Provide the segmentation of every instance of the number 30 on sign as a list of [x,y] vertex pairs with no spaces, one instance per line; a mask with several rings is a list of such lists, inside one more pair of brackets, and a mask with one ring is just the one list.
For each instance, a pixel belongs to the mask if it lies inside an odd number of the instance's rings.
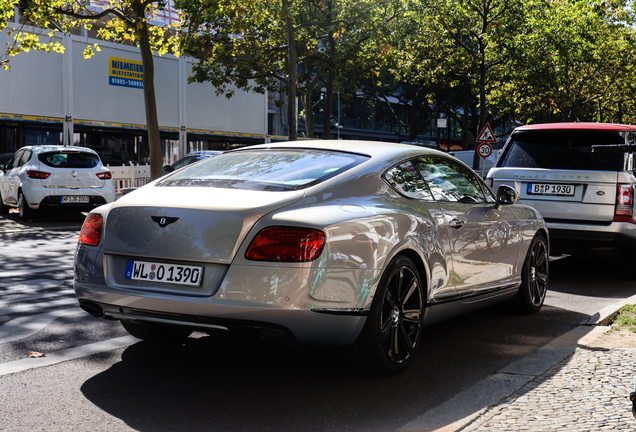
[[492,154],[493,150],[492,146],[488,143],[480,143],[477,148],[477,151],[480,157],[485,158],[489,157]]

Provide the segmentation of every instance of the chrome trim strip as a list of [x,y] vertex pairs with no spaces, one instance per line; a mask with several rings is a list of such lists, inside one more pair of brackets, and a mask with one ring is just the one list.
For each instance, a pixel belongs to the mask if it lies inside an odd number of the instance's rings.
[[132,320],[139,321],[143,321],[163,324],[178,325],[189,327],[208,328],[218,330],[230,331],[227,327],[216,325],[202,323],[198,323],[158,318],[135,315],[130,315],[114,312],[108,311],[104,311],[104,315],[117,319]]
[[71,189],[76,190],[81,188],[82,189],[99,189],[103,188],[103,185],[99,186],[80,186],[82,187],[74,186],[59,186],[43,185],[44,188],[59,189]]
[[370,311],[366,311],[361,308],[312,308],[310,311],[319,313],[339,315],[354,316],[368,316]]

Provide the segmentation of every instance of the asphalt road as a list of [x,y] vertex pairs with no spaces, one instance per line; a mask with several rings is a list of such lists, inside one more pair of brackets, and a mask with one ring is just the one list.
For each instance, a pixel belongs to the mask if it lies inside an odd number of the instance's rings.
[[[104,341],[122,341],[126,334],[118,323],[94,319],[73,305],[71,260],[82,216],[21,224],[12,215],[0,219],[0,408],[0,431],[256,431],[393,431],[489,375],[570,330],[602,308],[636,293],[635,285],[626,272],[608,262],[578,261],[568,258],[551,263],[550,289],[545,307],[536,315],[518,316],[505,305],[494,306],[426,329],[421,347],[407,372],[392,378],[372,378],[344,368],[337,350],[266,344],[229,340],[197,333],[180,347],[157,347],[132,339],[120,349],[106,350]],[[79,358],[40,367],[44,362],[73,353]],[[45,358],[25,359],[29,350],[47,353]],[[8,374],[9,366],[26,365],[33,368]],[[39,318],[45,326],[34,333]],[[81,357],[82,349],[96,354]]]

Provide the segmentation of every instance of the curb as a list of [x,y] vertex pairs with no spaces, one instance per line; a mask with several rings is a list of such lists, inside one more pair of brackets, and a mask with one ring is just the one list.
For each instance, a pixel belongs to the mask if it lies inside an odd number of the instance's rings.
[[616,315],[621,307],[627,304],[636,304],[636,295],[606,307],[581,323],[575,328],[529,354],[519,359],[465,390],[459,393],[449,400],[427,412],[396,430],[396,432],[459,432],[480,416],[520,389],[530,381],[547,372],[560,362],[573,354],[580,345],[587,345],[600,336],[609,329],[608,325]]

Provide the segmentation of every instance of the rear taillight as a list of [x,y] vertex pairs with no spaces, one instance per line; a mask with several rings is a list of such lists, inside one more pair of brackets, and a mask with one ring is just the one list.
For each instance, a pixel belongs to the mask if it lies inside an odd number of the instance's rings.
[[492,189],[493,187],[494,181],[493,183],[493,178],[487,178],[486,181],[487,185]]
[[103,180],[107,180],[112,178],[112,174],[110,171],[106,171],[108,172],[96,173],[97,177]]
[[633,218],[634,214],[633,210],[634,206],[634,186],[630,184],[619,184],[617,187],[617,195],[614,221],[635,223]]
[[300,262],[315,260],[320,254],[324,245],[325,237],[323,232],[315,229],[294,227],[269,227],[260,231],[252,241],[246,253],[246,258],[250,260],[272,261],[295,262]]
[[78,242],[80,243],[93,246],[97,246],[100,242],[102,229],[102,222],[103,220],[101,215],[93,214],[89,214],[86,218],[81,229],[81,230]]
[[29,178],[38,179],[44,179],[48,178],[51,174],[50,173],[32,170],[27,170],[27,175]]

